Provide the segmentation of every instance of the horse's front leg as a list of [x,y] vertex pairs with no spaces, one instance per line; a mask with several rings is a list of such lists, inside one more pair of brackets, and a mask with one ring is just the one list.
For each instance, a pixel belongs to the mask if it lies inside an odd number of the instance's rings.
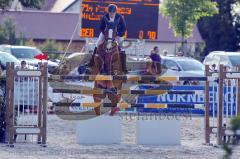
[[[112,55],[111,62],[111,74],[116,75],[122,75],[123,73],[121,61],[119,53],[116,53]],[[121,94],[120,94],[112,93],[114,94],[109,94],[108,97],[111,101],[112,108],[111,111],[110,115],[114,115],[119,109],[118,107],[117,109],[117,104],[120,102],[121,98]],[[117,92],[122,89],[122,85],[123,81],[119,80],[114,80],[116,81],[109,81],[108,85],[112,87],[110,88],[115,88]]]
[[[93,94],[94,102],[97,103],[101,103],[102,102],[102,98],[103,100],[106,96],[106,94]],[[97,116],[101,115],[101,110],[100,105],[99,107],[95,107],[94,110],[96,114],[97,115],[99,115]],[[97,81],[94,83],[94,90],[96,90],[101,89],[101,87],[100,89]]]
[[[92,75],[97,75],[99,74],[103,64],[103,61],[100,56],[96,54],[94,58],[94,63],[92,67]],[[106,94],[93,94],[93,98],[95,103],[101,103],[102,99],[104,99],[106,96]],[[106,86],[104,81],[95,81],[94,84],[94,88],[92,89],[97,90],[107,87]],[[99,107],[95,107],[94,110],[97,116],[101,115],[101,110],[100,105]]]

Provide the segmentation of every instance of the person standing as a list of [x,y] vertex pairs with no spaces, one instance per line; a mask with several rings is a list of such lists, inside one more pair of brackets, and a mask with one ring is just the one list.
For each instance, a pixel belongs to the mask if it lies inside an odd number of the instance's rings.
[[156,45],[151,52],[151,53],[150,57],[152,61],[157,74],[160,74],[161,72],[161,58],[159,54],[159,49]]
[[167,50],[163,50],[163,56],[168,56],[168,51]]

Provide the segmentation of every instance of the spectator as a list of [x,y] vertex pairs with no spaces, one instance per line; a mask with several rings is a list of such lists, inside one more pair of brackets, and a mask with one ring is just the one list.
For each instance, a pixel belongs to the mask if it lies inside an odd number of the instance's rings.
[[156,69],[156,73],[160,74],[161,72],[161,58],[159,54],[159,49],[156,45],[153,50],[152,49],[150,57],[153,62],[154,68]]
[[180,50],[177,54],[177,56],[182,57],[184,56],[184,53],[181,51]]
[[24,61],[21,61],[21,69],[27,69],[26,65],[26,61],[22,60]]
[[159,50],[157,46],[155,46],[153,50],[152,49],[150,57],[153,62],[156,62],[160,63],[161,61],[160,55],[159,54]]
[[167,50],[163,50],[163,56],[167,56],[168,55],[168,51]]

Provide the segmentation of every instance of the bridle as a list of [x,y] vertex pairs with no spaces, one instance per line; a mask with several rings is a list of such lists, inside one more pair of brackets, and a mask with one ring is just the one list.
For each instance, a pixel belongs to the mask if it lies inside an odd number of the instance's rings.
[[120,18],[116,19],[118,20],[114,22],[110,22],[106,17],[104,17],[105,25],[106,23],[106,28],[104,33],[105,35],[105,41],[103,45],[103,48],[106,53],[110,53],[118,46],[118,42],[116,41],[117,27],[120,21]]

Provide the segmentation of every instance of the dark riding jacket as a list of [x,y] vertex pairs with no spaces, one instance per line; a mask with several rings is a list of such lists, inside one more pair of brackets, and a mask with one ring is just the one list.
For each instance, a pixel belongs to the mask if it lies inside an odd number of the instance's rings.
[[[117,35],[121,37],[124,36],[124,35],[126,31],[126,24],[124,19],[123,16],[117,13],[114,20],[114,23],[118,23],[117,26]],[[102,33],[104,33],[106,26],[106,20],[104,19],[110,20],[109,14],[108,13],[104,15],[101,20],[100,29]]]

